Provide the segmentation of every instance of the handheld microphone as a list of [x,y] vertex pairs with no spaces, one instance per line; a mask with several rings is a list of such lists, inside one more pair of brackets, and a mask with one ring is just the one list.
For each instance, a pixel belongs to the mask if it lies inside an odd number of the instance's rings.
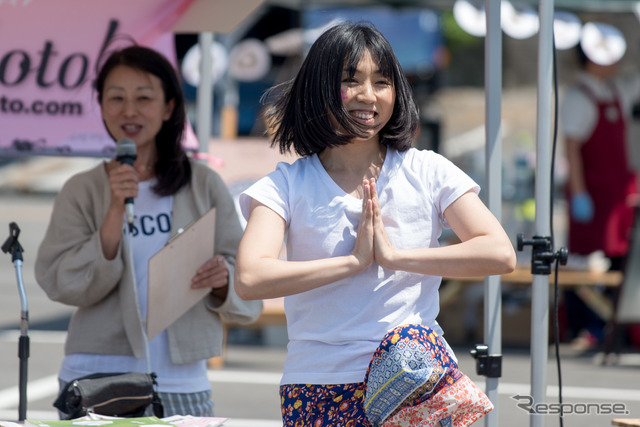
[[[118,140],[116,144],[116,160],[123,164],[133,165],[137,157],[136,150],[136,146],[133,140],[125,137]],[[133,224],[134,219],[133,198],[130,197],[125,199],[125,205],[128,224]]]

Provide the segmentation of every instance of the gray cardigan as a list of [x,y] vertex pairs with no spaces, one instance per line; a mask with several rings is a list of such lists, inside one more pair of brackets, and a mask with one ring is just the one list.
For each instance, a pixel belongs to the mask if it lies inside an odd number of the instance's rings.
[[[71,177],[64,185],[56,199],[48,229],[38,251],[35,268],[37,282],[52,300],[77,307],[70,322],[65,349],[66,354],[82,353],[132,355],[138,358],[144,357],[143,337],[128,252],[124,237],[114,260],[106,260],[102,252],[99,229],[111,201],[108,179],[104,164]],[[216,207],[215,240],[215,253],[224,255],[229,267],[229,291],[225,302],[210,296],[204,298],[171,325],[168,329],[170,356],[173,363],[182,364],[221,355],[223,342],[223,320],[230,323],[247,324],[257,319],[262,309],[262,301],[243,301],[235,294],[233,283],[235,258],[242,231],[232,198],[219,175],[204,165],[192,162],[192,181],[174,194],[171,235],[197,219],[212,207]]]

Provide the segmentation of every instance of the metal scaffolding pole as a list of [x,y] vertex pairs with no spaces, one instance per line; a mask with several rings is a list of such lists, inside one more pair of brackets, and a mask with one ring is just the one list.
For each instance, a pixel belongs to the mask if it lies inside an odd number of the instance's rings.
[[[536,207],[535,220],[536,236],[551,236],[550,226],[551,160],[552,155],[551,150],[551,117],[553,109],[552,101],[553,65],[553,14],[554,4],[553,0],[540,0],[539,7],[540,24],[538,54],[537,113],[537,134],[535,192]],[[531,359],[531,395],[534,404],[544,403],[546,399],[546,386],[548,351],[549,299],[549,276],[544,274],[534,274],[532,285]],[[533,413],[530,418],[531,427],[544,427],[544,415]]]
[[211,46],[213,43],[213,33],[209,32],[201,32],[199,35],[199,44],[201,52],[200,74],[201,78],[197,88],[197,128],[196,132],[199,143],[199,152],[204,153],[209,153],[209,142],[211,138],[211,124],[213,111],[213,90],[212,75],[213,57],[211,51]]
[[[486,139],[485,154],[485,174],[487,181],[487,206],[500,222],[501,218],[502,202],[502,165],[501,105],[502,89],[502,32],[500,24],[500,2],[485,0],[487,30],[485,40],[485,101],[486,105],[485,128]],[[501,276],[487,276],[484,281],[484,341],[487,346],[488,357],[501,363],[501,328]],[[486,388],[486,393],[495,408],[485,416],[485,426],[494,427],[498,425],[499,409],[498,381],[501,373],[499,368],[497,372],[487,373]]]

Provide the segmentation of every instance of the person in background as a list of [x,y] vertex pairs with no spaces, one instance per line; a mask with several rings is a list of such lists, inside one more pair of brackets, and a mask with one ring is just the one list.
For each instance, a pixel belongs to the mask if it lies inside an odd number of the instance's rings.
[[[65,348],[65,357],[58,376],[62,386],[77,377],[100,372],[148,371],[147,362],[157,375],[158,389],[167,416],[176,415],[213,416],[211,389],[207,374],[207,359],[221,354],[223,343],[223,321],[245,324],[254,321],[261,313],[262,301],[243,301],[236,295],[233,284],[235,258],[242,231],[232,198],[219,175],[204,165],[190,160],[183,149],[182,139],[186,123],[185,106],[177,74],[168,60],[156,51],[142,46],[131,46],[111,52],[99,70],[94,84],[105,128],[115,141],[127,137],[135,143],[137,158],[132,166],[113,159],[72,177],[67,181],[56,198],[49,225],[38,251],[35,268],[37,282],[53,301],[77,307],[70,321]],[[149,342],[149,361],[145,360],[145,336],[141,325],[147,314],[148,261],[176,232],[199,218],[212,208],[216,208],[214,256],[200,267],[190,282],[174,285],[196,288],[210,288],[210,292],[170,326]],[[129,232],[125,218],[125,202],[126,198],[135,198],[135,218]],[[132,247],[128,245],[126,233],[132,233]]]
[[[330,28],[315,41],[294,80],[283,85],[266,118],[273,131],[273,143],[284,153],[294,149],[301,157],[292,164],[280,163],[275,170],[240,195],[241,211],[249,219],[239,248],[235,285],[239,296],[249,300],[284,296],[289,342],[280,391],[284,426],[468,425],[493,408],[487,397],[458,369],[454,353],[448,345],[436,320],[439,309],[438,290],[443,275],[459,277],[508,273],[515,268],[516,254],[503,228],[478,197],[479,187],[465,173],[437,153],[411,148],[419,122],[409,86],[389,42],[371,25],[347,23]],[[437,243],[443,227],[451,227],[462,242],[442,247]],[[282,244],[286,242],[286,259],[280,259]]]
[[[637,177],[627,152],[627,131],[633,105],[640,95],[640,80],[637,75],[622,78],[618,73],[619,62],[625,51],[624,37],[617,29],[607,24],[597,23],[586,23],[581,42],[577,48],[581,71],[574,82],[567,90],[560,109],[560,121],[563,129],[569,172],[567,195],[569,203],[569,214],[568,247],[570,254],[587,256],[600,250],[610,260],[611,270],[623,270],[626,256],[629,250],[638,188]],[[604,322],[572,291],[566,291],[564,295],[567,311],[567,320],[575,349],[594,349],[603,338]]]

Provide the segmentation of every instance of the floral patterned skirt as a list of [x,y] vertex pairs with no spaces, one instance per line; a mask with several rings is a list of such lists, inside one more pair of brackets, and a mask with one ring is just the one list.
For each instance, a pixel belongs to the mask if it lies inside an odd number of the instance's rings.
[[468,377],[458,370],[457,363],[451,358],[444,343],[434,331],[424,325],[403,325],[389,332],[382,340],[371,361],[363,383],[330,385],[294,384],[280,386],[280,391],[283,422],[285,426],[309,427],[332,426],[338,427],[349,426],[402,427],[406,426],[461,427],[468,426],[494,408],[487,397]]
[[283,426],[308,427],[332,426],[339,427],[370,427],[364,408],[364,383],[354,383],[350,384],[330,385],[297,384],[280,386],[280,391]]

